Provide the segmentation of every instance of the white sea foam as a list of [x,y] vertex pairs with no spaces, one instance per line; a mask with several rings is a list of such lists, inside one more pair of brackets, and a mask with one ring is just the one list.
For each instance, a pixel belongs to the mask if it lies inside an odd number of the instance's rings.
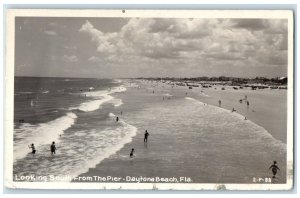
[[107,102],[114,98],[113,97],[109,95],[108,96],[107,94],[102,96],[102,99],[98,99],[86,102],[85,102],[81,104],[77,107],[74,109],[78,109],[85,112],[94,111],[100,108],[101,105],[106,102]]
[[203,92],[201,92],[202,95],[206,97],[211,97]]
[[[137,128],[129,124],[128,124],[122,120],[121,120],[119,121],[120,125],[118,128],[114,129],[106,129],[103,131],[101,131],[101,133],[106,134],[110,134],[109,138],[107,137],[106,136],[106,141],[102,141],[103,147],[99,147],[96,152],[93,150],[91,150],[92,154],[90,155],[94,157],[92,157],[87,160],[82,164],[80,163],[78,168],[69,172],[76,176],[86,172],[91,168],[95,168],[97,164],[98,164],[105,159],[114,154],[118,151],[124,147],[124,145],[131,142],[133,137],[136,135],[137,129]],[[99,131],[94,133],[96,139],[99,133]],[[111,118],[116,116],[112,113],[110,113]]]
[[164,94],[162,95],[169,97],[170,97],[174,96],[168,93]]
[[121,99],[116,99],[116,98],[110,101],[115,107],[118,107],[122,105],[123,103]]
[[[102,130],[98,129],[87,130],[87,129],[82,130],[71,133],[67,133],[62,136],[61,141],[57,145],[58,150],[55,157],[51,158],[51,166],[49,166],[49,158],[45,153],[50,148],[47,146],[43,146],[37,147],[37,157],[29,159],[33,162],[38,163],[38,166],[34,166],[30,163],[24,163],[23,161],[19,161],[22,165],[22,170],[19,171],[19,175],[26,174],[30,171],[34,171],[36,175],[45,175],[45,174],[57,176],[62,175],[70,175],[72,178],[62,178],[63,181],[71,181],[73,176],[77,176],[88,171],[89,169],[94,167],[106,158],[114,154],[122,148],[126,144],[131,142],[137,131],[137,128],[120,119],[117,124],[114,119],[115,115],[110,112],[109,116],[113,125]],[[62,181],[58,179],[57,181]]]
[[189,97],[185,97],[185,99],[192,101],[201,105],[204,105],[204,103],[197,100],[193,98]]
[[34,143],[36,147],[40,146],[38,145],[51,144],[51,141],[58,141],[60,135],[64,133],[64,131],[70,127],[74,124],[77,117],[76,114],[72,113],[67,113],[67,115],[58,118],[49,122],[35,125],[30,125],[32,124],[26,123],[22,124],[19,129],[15,129],[15,133],[18,133],[18,138],[20,138],[19,142],[18,140],[14,141],[14,160],[21,159],[19,158],[23,158],[31,151],[29,150],[28,149],[28,145],[32,143]]
[[115,117],[115,114],[111,113],[109,113],[108,116],[111,117]]
[[112,102],[115,106],[119,106],[123,104],[121,100],[120,99],[116,99],[112,96],[110,94],[122,92],[126,91],[126,88],[123,86],[119,86],[121,87],[115,87],[109,90],[105,90],[89,92],[82,93],[85,94],[89,97],[93,98],[94,99],[80,104],[79,106],[75,107],[71,107],[70,110],[78,109],[78,110],[86,112],[94,111],[100,108],[103,103]]
[[17,94],[32,94],[34,92],[20,92]]
[[45,94],[49,93],[49,90],[46,90],[41,93]]

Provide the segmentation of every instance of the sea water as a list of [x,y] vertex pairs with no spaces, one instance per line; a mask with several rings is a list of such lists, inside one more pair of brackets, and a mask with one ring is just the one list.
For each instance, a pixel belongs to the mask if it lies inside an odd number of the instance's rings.
[[[116,122],[116,116],[111,112],[122,105],[122,100],[112,97],[112,94],[126,91],[125,87],[115,80],[83,79],[51,78],[42,78],[16,77],[15,82],[14,142],[14,150],[13,154],[14,162],[14,174],[19,176],[33,174],[39,176],[48,175],[52,175],[56,176],[65,175],[75,176],[86,171],[121,148],[125,144],[131,141],[131,137],[135,135],[136,128],[123,121]],[[57,149],[55,157],[50,154],[50,146],[53,140],[56,144]],[[30,151],[29,146],[33,143],[37,151],[33,157]]]
[[[286,179],[286,144],[275,138],[264,128],[249,120],[245,120],[239,113],[211,105],[207,105],[196,97],[186,95],[181,91],[164,88],[158,89],[157,85],[138,82],[92,79],[16,78],[15,101],[14,160],[14,174],[19,176],[31,174],[60,176],[65,175],[117,176],[150,177],[156,176],[165,177],[190,177],[192,182],[203,183],[252,183],[255,178],[266,178],[272,176],[268,169],[275,159],[281,168],[279,173],[280,183],[284,183]],[[57,145],[57,153],[52,157],[50,153],[50,145],[53,140]],[[143,144],[143,134],[146,129],[150,134],[148,144]],[[36,144],[37,152],[33,157],[28,146],[32,143]],[[135,157],[130,160],[129,155],[131,148],[135,148]],[[24,119],[24,123],[18,123],[19,119]],[[117,115],[121,120],[116,122]]]

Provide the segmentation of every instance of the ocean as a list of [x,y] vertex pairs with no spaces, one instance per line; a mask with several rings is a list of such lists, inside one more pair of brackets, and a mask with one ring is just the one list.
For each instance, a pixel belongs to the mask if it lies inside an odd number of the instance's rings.
[[[130,138],[135,134],[136,128],[124,122],[116,123],[112,112],[117,110],[122,103],[120,99],[115,98],[110,94],[127,91],[125,87],[115,80],[56,78],[42,78],[16,77],[15,79],[14,140],[14,174],[20,175],[26,175],[30,174],[41,175],[47,174],[52,175],[62,175],[66,173],[74,175],[87,171],[89,167],[94,165],[106,157],[118,150],[126,143],[130,142]],[[54,140],[57,146],[57,153],[54,159],[50,154],[50,143]],[[28,146],[34,142],[37,151],[34,157],[30,154]]]
[[[253,183],[256,178],[269,178],[273,175],[268,169],[275,159],[281,170],[278,174],[278,183],[286,183],[286,141],[273,136],[271,132],[249,119],[245,120],[243,114],[209,104],[202,98],[203,92],[188,91],[180,87],[174,87],[156,82],[132,80],[52,78],[15,77],[14,136],[14,158],[13,175],[24,176],[33,174],[39,176],[47,175],[62,176],[66,175],[75,176],[86,176],[151,177],[155,176],[164,177],[190,177],[195,183]],[[56,142],[57,152],[53,157],[50,152],[50,147],[52,140]],[[148,143],[143,143],[143,135],[146,129],[150,134]],[[28,147],[31,143],[35,144],[37,151],[34,157]],[[131,148],[135,148],[135,158],[128,158]],[[208,96],[213,101],[217,101],[217,96]],[[223,99],[223,105],[227,104]]]

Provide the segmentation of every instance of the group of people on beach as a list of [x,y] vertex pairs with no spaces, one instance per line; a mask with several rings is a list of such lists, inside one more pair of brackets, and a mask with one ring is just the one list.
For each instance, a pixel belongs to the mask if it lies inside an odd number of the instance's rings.
[[[145,145],[148,141],[149,132],[146,130],[145,129],[144,138],[144,143]],[[134,150],[135,152],[134,148],[132,148],[130,154],[129,153],[130,158],[133,158],[134,156]],[[116,122],[119,122],[120,119],[117,115],[116,118]],[[121,110],[120,114],[122,115],[123,113]]]
[[[54,155],[56,151],[56,148],[54,140],[50,146],[51,155]],[[34,143],[32,143],[32,144],[28,146],[31,150],[32,148],[32,152],[30,152],[34,155],[36,153],[36,149]]]
[[[148,141],[148,136],[150,135],[147,130],[146,130],[144,134],[144,143],[145,145]],[[133,158],[134,156],[134,148],[132,148],[130,154],[130,158]]]

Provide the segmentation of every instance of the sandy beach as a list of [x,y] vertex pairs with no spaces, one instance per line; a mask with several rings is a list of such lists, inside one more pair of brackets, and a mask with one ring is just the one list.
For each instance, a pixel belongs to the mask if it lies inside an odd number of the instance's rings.
[[[139,82],[134,86],[128,87],[126,93],[116,94],[124,103],[121,107],[122,114],[114,112],[122,120],[138,128],[136,136],[118,152],[105,159],[95,167],[80,176],[113,176],[125,178],[130,177],[136,178],[143,177],[153,177],[157,176],[166,178],[179,177],[191,178],[191,182],[204,183],[252,183],[255,178],[269,178],[273,175],[268,169],[275,159],[278,163],[281,170],[278,174],[277,183],[285,183],[286,161],[286,133],[281,126],[284,121],[284,114],[280,114],[285,107],[285,99],[276,93],[267,90],[252,92],[245,90],[232,91],[230,90],[224,91],[212,89],[203,91],[199,88],[189,90],[185,87],[173,87],[165,84],[147,81]],[[251,102],[249,110],[242,103],[239,107],[238,99],[246,95]],[[144,133],[147,129],[150,134],[148,144],[143,143]],[[130,149],[135,148],[135,158],[129,158]],[[218,107],[219,97],[222,101],[222,108]],[[233,106],[238,112],[230,112]],[[271,119],[259,119],[268,115]],[[283,91],[277,92],[283,95],[287,93]],[[273,129],[268,127],[277,123]],[[273,103],[269,101],[268,97],[273,99]],[[243,119],[246,115],[247,120]],[[278,109],[274,109],[277,105]]]

